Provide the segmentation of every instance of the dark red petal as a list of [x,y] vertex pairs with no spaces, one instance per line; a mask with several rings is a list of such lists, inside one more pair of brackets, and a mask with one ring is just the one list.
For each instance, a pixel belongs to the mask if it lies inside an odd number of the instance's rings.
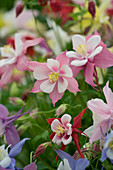
[[61,121],[61,118],[49,118],[51,119],[46,119],[49,125],[51,125],[54,120],[57,119],[60,121]]

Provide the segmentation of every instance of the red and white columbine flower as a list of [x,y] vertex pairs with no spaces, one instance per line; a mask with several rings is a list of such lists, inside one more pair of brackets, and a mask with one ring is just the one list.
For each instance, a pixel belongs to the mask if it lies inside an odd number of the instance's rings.
[[70,124],[71,118],[71,116],[67,114],[63,115],[60,122],[58,119],[56,119],[52,122],[51,127],[52,131],[55,132],[55,135],[52,140],[54,142],[52,143],[57,143],[59,146],[61,142],[65,145],[69,144],[72,140],[72,135],[71,137],[72,133],[72,129],[71,127],[72,125]]
[[28,47],[30,47],[38,44],[44,39],[40,38],[35,39],[31,40],[27,40],[27,41],[22,40],[22,39],[19,33],[15,34],[15,41],[14,43],[15,49],[10,45],[5,45],[4,47],[0,47],[0,52],[2,57],[4,57],[4,58],[0,60],[0,77],[1,75],[0,83],[0,87],[4,86],[6,84],[10,81],[12,74],[13,71],[15,67],[20,71],[24,71],[29,70],[26,65],[26,62],[29,61],[26,56],[27,51]]
[[85,77],[85,81],[92,86],[95,86],[95,84],[93,81],[93,76],[97,79],[96,67],[103,68],[104,68],[108,67],[113,66],[113,53],[112,53],[107,49],[105,44],[102,41],[100,36],[98,32],[97,33],[96,30],[94,35],[87,36],[85,39],[83,36],[77,34],[77,35],[72,36],[73,48],[76,52],[72,51],[67,52],[66,55],[70,58],[70,62],[71,66],[70,66],[73,71],[73,75],[76,76],[80,70],[83,70],[84,72]]
[[71,92],[74,93],[78,91],[79,91],[78,86],[78,85],[77,81],[73,78],[73,74],[71,69],[69,66],[69,60],[67,56],[66,55],[66,51],[60,54],[56,57],[56,60],[52,59],[48,59],[47,62],[48,63],[29,62],[28,65],[29,69],[30,68],[35,71],[34,72],[33,74],[34,76],[37,80],[31,92],[35,93],[43,91],[43,92],[48,93],[49,93],[49,95],[52,100],[53,105],[60,99],[61,99],[66,89],[67,89]]

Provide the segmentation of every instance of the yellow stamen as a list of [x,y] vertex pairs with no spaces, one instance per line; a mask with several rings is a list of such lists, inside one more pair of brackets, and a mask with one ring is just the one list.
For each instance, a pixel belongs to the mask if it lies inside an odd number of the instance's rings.
[[0,160],[3,160],[4,156],[3,154],[3,150],[0,150]]
[[51,72],[50,76],[49,74],[49,79],[51,83],[53,83],[57,81],[59,77],[59,73],[55,73]]
[[56,127],[57,131],[58,132],[56,132],[59,137],[61,133],[62,135],[65,131],[65,128],[64,130],[63,126],[58,125],[57,129]]
[[111,148],[113,151],[113,140],[111,142],[110,140],[109,146],[108,144],[109,148]]
[[87,52],[86,46],[83,44],[82,44],[78,45],[78,47],[76,48],[76,52],[80,55],[86,56]]
[[14,55],[14,51],[12,49],[11,45],[5,45],[3,50],[5,54],[6,53],[9,53]]

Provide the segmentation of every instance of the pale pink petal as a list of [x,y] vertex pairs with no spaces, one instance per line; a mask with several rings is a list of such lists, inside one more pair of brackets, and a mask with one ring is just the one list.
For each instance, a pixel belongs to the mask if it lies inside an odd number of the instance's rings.
[[94,122],[93,123],[95,127],[101,122],[106,119],[106,117],[102,117],[102,116],[95,113],[93,113],[93,120]]
[[96,48],[88,57],[90,60],[90,58],[93,59],[94,57],[95,56],[101,52],[103,48],[104,47],[100,46]]
[[4,66],[8,64],[12,64],[16,62],[16,58],[14,57],[10,57],[12,58],[2,59],[0,61],[0,67]]
[[88,61],[88,59],[84,59],[82,60],[73,60],[71,63],[71,65],[76,66],[81,66],[85,65]]
[[72,140],[72,136],[70,136],[67,138],[65,138],[65,135],[62,139],[62,143],[65,145],[66,145],[70,143],[71,143]]
[[62,67],[60,69],[59,74],[66,77],[72,77],[73,76],[71,68],[67,65],[62,65]]
[[14,57],[15,55],[15,50],[14,49],[10,47],[10,52],[9,52],[6,50],[4,49],[7,47],[1,47],[0,50],[1,56],[6,57]]
[[65,64],[66,65],[70,64],[69,63],[69,60],[67,54],[66,56],[66,51],[62,52],[64,53],[59,54],[56,58],[57,62],[58,60],[60,64],[60,67]]
[[34,46],[38,44],[43,41],[44,41],[44,39],[40,37],[41,38],[39,38],[32,40],[27,40],[27,41],[23,43],[23,53],[25,54],[27,50],[28,47]]
[[35,68],[33,74],[35,78],[35,79],[40,80],[46,79],[50,77],[48,76],[50,73],[50,69],[45,65],[40,65],[36,67]]
[[19,33],[16,33],[15,36],[15,44],[16,56],[18,56],[22,54],[23,43],[21,39],[21,37]]
[[11,65],[7,68],[6,69],[4,73],[3,72],[0,82],[0,87],[1,87],[8,83],[11,79],[12,74],[13,70],[15,67],[15,65]]
[[28,67],[27,66],[27,62],[29,61],[26,56],[22,55],[23,56],[19,56],[17,62],[17,66],[16,66],[19,71],[30,71]]
[[48,79],[44,81],[43,81],[41,85],[40,84],[40,88],[43,92],[47,93],[51,93],[53,90],[55,86],[56,82],[55,83],[51,83],[49,79]]
[[48,65],[45,63],[41,63],[34,61],[27,61],[26,66],[27,64],[27,67],[33,71],[34,71],[34,69],[38,66],[43,65],[44,66]]
[[47,66],[50,70],[54,72],[58,72],[59,68],[60,65],[58,61],[53,59],[47,59]]
[[75,58],[79,58],[77,53],[73,51],[70,51],[65,54],[70,58],[72,57]]
[[92,135],[95,128],[94,124],[93,126],[91,126],[84,131],[85,134],[90,138]]
[[87,49],[87,52],[91,52],[92,51],[98,46],[101,41],[101,37],[98,35],[95,35],[91,36],[88,40],[86,45]]
[[93,79],[94,68],[95,64],[93,63],[88,62],[84,72],[85,77],[85,81],[92,86],[95,86],[95,82],[94,84]]
[[104,94],[107,102],[110,109],[113,110],[113,93],[109,87],[108,88],[109,82],[109,80],[106,84],[106,85],[103,89]]
[[55,103],[62,98],[62,97],[64,93],[58,93],[58,84],[56,82],[56,85],[54,89],[49,95],[51,99],[54,106],[55,106]]
[[93,99],[87,102],[87,104],[88,108],[94,113],[104,118],[104,119],[108,119],[110,116],[110,111],[109,107],[105,102],[104,104],[103,100],[99,99]]
[[82,66],[77,66],[79,67],[71,65],[70,64],[70,68],[71,68],[73,73],[73,77],[74,77],[81,71],[79,70],[83,70],[85,66],[86,65]]
[[41,83],[42,85],[43,80],[39,80],[41,81],[36,81],[33,88],[30,92],[35,93],[41,92],[42,90],[40,88]]
[[108,49],[104,48],[103,49],[101,52],[102,53],[97,54],[94,58],[94,62],[96,66],[100,68],[104,68],[113,66],[113,53],[111,53]]
[[70,92],[74,93],[81,90],[78,89],[78,84],[76,80],[72,77],[73,78],[66,78],[68,82],[68,87],[67,88]]
[[85,45],[86,42],[84,37],[78,34],[74,35],[72,37],[73,46],[73,48],[75,51],[77,47],[82,44]]
[[58,131],[57,127],[62,126],[59,120],[57,119],[56,119],[52,122],[51,126],[51,130],[54,132],[57,132]]
[[65,126],[67,122],[68,124],[71,120],[71,116],[69,114],[65,114],[61,117],[61,121]]
[[72,133],[72,126],[69,122],[68,124],[67,122],[66,127],[68,127],[67,135],[71,135]]
[[58,82],[58,91],[59,93],[63,93],[67,88],[68,86],[68,82],[65,78],[61,77],[59,77]]
[[62,140],[62,138],[56,134],[55,135],[52,140],[54,142],[52,143],[57,143],[57,145],[61,145],[60,144]]

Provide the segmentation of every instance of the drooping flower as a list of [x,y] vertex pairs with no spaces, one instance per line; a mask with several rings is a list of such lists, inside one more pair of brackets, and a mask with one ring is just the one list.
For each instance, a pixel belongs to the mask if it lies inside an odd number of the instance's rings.
[[23,108],[19,110],[15,115],[8,117],[9,112],[8,111],[6,107],[1,104],[0,105],[0,135],[1,137],[4,133],[5,134],[6,140],[9,146],[11,143],[11,147],[12,147],[21,140],[20,139],[20,138],[16,130],[16,128],[13,124],[15,120],[16,120],[20,117],[24,115],[29,113],[31,111],[29,110],[26,112],[22,114],[21,113],[24,107],[21,107]]
[[15,168],[15,161],[14,157],[18,155],[21,151],[24,144],[27,139],[28,141],[28,138],[25,138],[19,142],[15,145],[13,146],[9,152],[9,155],[8,152],[8,148],[11,146],[8,146],[5,150],[5,145],[2,145],[0,148],[0,167],[2,167],[1,170],[5,168],[8,169],[10,169],[13,170],[11,169],[15,170],[16,166]]
[[7,45],[3,47],[0,48],[0,52],[2,57],[5,57],[5,59],[1,59],[0,62],[0,73],[1,77],[0,82],[0,87],[4,86],[6,84],[10,81],[12,74],[13,71],[15,67],[20,71],[24,71],[28,70],[27,65],[26,67],[26,62],[28,61],[27,57],[25,55],[27,51],[27,49],[28,47],[36,45],[40,43],[43,39],[41,38],[36,39],[32,40],[30,40],[23,42],[21,38],[20,34],[16,33],[18,34],[15,34],[15,49],[9,45]]
[[70,62],[72,70],[73,70],[73,75],[76,76],[80,70],[83,70],[84,72],[85,77],[85,81],[92,86],[95,86],[95,84],[93,81],[93,75],[97,80],[97,76],[96,67],[103,68],[104,68],[108,67],[113,66],[113,53],[112,53],[107,49],[105,44],[102,41],[100,36],[96,31],[94,35],[87,36],[85,39],[83,36],[77,34],[77,35],[72,36],[73,45],[73,49],[77,52],[71,51],[67,52],[66,55],[70,58]]
[[104,94],[107,102],[107,105],[104,101],[100,99],[93,99],[88,101],[87,105],[89,109],[93,112],[93,122],[94,120],[93,126],[90,127],[84,131],[86,135],[87,134],[90,138],[90,143],[91,143],[97,140],[102,138],[103,136],[102,131],[101,133],[101,128],[104,134],[106,133],[106,132],[108,121],[109,118],[109,124],[108,131],[113,123],[113,94],[110,88],[108,87],[109,83],[110,82],[107,82],[105,87],[103,89]]
[[43,92],[48,93],[52,101],[53,105],[60,99],[61,99],[66,89],[68,89],[70,92],[74,93],[80,90],[78,88],[78,84],[77,82],[73,77],[72,71],[70,67],[69,66],[69,60],[67,56],[65,51],[57,56],[56,60],[52,59],[48,59],[47,62],[48,63],[29,62],[28,65],[28,67],[35,71],[33,73],[34,76],[37,80],[34,85],[34,86],[31,92],[35,93],[43,91]]
[[85,169],[89,164],[89,163],[88,159],[83,158],[82,160],[82,158],[77,160],[77,161],[74,160],[72,156],[65,152],[61,150],[54,149],[55,151],[63,161],[64,162],[64,166],[62,162],[61,161],[57,170],[85,170]]
[[81,157],[82,158],[84,158],[84,156],[81,152],[79,145],[79,137],[78,133],[84,133],[77,128],[81,128],[81,119],[83,116],[87,108],[85,109],[77,116],[73,119],[73,125],[70,124],[71,118],[71,116],[67,114],[65,114],[60,118],[53,118],[47,119],[47,121],[51,126],[51,128],[53,132],[50,136],[50,138],[53,142],[58,144],[59,146],[61,142],[62,143],[61,150],[64,150],[65,149],[67,144],[69,144],[72,140],[73,137],[74,141],[74,142]]

